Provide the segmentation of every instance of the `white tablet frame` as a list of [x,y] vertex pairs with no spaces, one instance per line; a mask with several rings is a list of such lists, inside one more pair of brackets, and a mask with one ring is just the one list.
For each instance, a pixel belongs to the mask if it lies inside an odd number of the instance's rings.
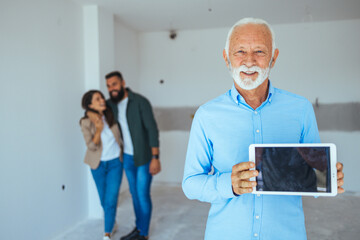
[[[276,195],[290,195],[313,196],[337,196],[337,171],[336,167],[337,157],[336,145],[332,143],[304,143],[300,144],[251,144],[249,147],[249,160],[255,163],[255,167],[249,170],[256,170],[255,155],[255,147],[330,147],[330,166],[331,188],[331,192],[292,192],[284,191],[286,192],[278,191],[256,191],[256,185],[253,189],[253,194]],[[252,177],[249,181],[256,181],[256,177]]]

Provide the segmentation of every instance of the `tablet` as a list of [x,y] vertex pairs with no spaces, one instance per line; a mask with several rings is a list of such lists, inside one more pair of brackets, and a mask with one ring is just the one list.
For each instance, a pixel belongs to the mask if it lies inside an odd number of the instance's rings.
[[253,144],[249,146],[249,160],[255,163],[255,167],[250,170],[258,170],[259,175],[249,180],[257,182],[257,186],[253,188],[253,194],[292,195],[317,196],[335,196],[337,192],[336,147],[334,144],[326,143],[320,144]]

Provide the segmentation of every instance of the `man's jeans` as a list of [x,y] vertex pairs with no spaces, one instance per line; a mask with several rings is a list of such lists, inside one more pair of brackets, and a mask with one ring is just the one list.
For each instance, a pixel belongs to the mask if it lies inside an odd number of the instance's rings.
[[123,159],[125,172],[128,180],[131,196],[132,194],[133,205],[135,213],[136,219],[136,226],[140,231],[140,235],[144,236],[148,236],[150,222],[152,209],[152,206],[150,194],[150,188],[152,177],[149,171],[149,167],[150,163],[137,167],[134,165],[133,155],[123,154]]
[[98,192],[102,207],[104,211],[105,227],[105,233],[111,233],[114,225],[116,214],[117,203],[119,190],[121,182],[123,169],[123,163],[117,158],[109,161],[101,161],[98,168],[94,170],[92,168],[91,172],[94,179]]

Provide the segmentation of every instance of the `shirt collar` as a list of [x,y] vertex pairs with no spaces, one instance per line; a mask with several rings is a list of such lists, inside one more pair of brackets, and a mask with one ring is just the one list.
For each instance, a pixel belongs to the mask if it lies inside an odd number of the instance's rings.
[[242,98],[241,96],[235,87],[235,83],[233,83],[233,85],[230,91],[231,96],[233,100],[236,104],[239,104],[240,98],[240,97]]
[[[233,85],[230,91],[231,96],[233,100],[236,104],[238,104],[242,102],[245,102],[244,98],[240,95],[235,86],[235,83],[233,83]],[[271,103],[274,92],[274,88],[270,80],[269,81],[269,92],[266,101],[267,101]]]
[[274,94],[275,90],[270,80],[269,81],[269,91],[267,99],[267,101],[271,102]]

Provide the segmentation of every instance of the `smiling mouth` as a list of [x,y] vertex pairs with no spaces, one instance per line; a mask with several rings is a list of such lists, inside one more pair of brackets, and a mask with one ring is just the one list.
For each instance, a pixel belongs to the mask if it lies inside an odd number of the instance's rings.
[[258,72],[254,71],[245,71],[247,72],[242,71],[241,73],[242,73],[248,76],[252,76],[256,74]]

